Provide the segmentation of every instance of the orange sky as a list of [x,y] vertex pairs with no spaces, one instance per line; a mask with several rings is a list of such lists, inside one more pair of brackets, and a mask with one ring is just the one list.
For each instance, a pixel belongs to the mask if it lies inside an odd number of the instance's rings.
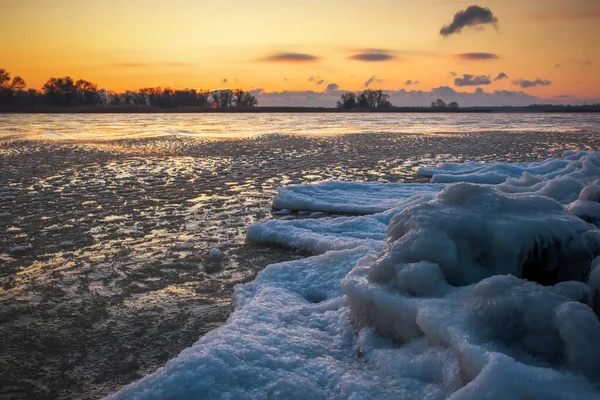
[[[117,91],[151,86],[190,87],[210,89],[220,87],[261,88],[267,91],[324,91],[328,84],[336,84],[343,90],[361,90],[370,77],[375,77],[369,87],[396,90],[403,88],[427,91],[440,86],[448,86],[461,91],[473,91],[477,86],[457,87],[451,73],[489,76],[493,83],[481,86],[486,92],[498,90],[522,91],[543,98],[567,94],[582,99],[600,99],[600,0],[490,0],[475,3],[460,1],[424,0],[338,0],[293,2],[285,0],[228,0],[212,1],[186,0],[0,0],[0,67],[24,78],[30,87],[40,88],[49,76],[69,76],[94,81],[101,87]],[[498,20],[497,29],[488,23],[445,37],[440,34],[440,29],[451,22],[455,14],[472,4],[489,8]],[[485,60],[464,60],[455,55],[463,53],[491,53],[497,58]],[[363,53],[385,54],[389,60],[368,62],[350,58]],[[290,62],[276,62],[286,53],[300,54],[309,59]],[[519,79],[552,83],[522,88],[515,82]],[[507,74],[509,79],[493,80],[500,72]],[[420,81],[408,87],[406,80]]]

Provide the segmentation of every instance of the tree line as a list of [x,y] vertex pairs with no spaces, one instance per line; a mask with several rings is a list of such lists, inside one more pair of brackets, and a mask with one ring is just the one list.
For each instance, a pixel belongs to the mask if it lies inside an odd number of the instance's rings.
[[[390,108],[394,107],[389,100],[389,95],[382,90],[377,90],[367,89],[360,93],[348,92],[342,94],[340,99],[336,104],[337,109],[377,109]],[[452,109],[454,110],[459,108],[459,104],[456,102],[447,103],[441,99],[438,99],[430,104],[433,109]]]
[[127,91],[119,93],[98,88],[95,83],[83,79],[75,80],[70,77],[51,78],[43,85],[42,90],[28,89],[25,80],[19,76],[12,78],[6,70],[0,68],[0,105],[21,106],[61,106],[59,107],[106,105],[145,105],[159,108],[194,107],[226,108],[233,107],[255,107],[258,102],[255,96],[240,89],[221,89],[209,91],[193,89],[176,90],[169,88],[143,88],[136,91]]

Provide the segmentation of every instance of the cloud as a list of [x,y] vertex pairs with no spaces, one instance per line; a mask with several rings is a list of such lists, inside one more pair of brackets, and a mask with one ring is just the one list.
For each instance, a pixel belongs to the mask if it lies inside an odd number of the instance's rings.
[[312,76],[306,79],[310,82],[315,82],[319,80],[320,78],[320,76]]
[[494,79],[494,81],[497,81],[509,78],[507,74],[503,72],[500,72]]
[[414,80],[415,81],[411,80],[407,80],[405,83],[406,87],[407,86],[415,85],[420,83],[420,81]]
[[348,58],[358,61],[369,62],[381,62],[390,61],[396,59],[396,57],[386,50],[378,49],[367,49],[362,52],[353,55]]
[[331,83],[327,85],[326,90],[327,92],[331,91],[335,91],[339,89],[339,85],[335,83]]
[[454,83],[455,85],[460,87],[467,86],[472,86],[487,85],[491,84],[491,80],[490,80],[489,76],[481,75],[477,76],[470,74],[464,74],[462,78],[455,78]]
[[322,84],[326,82],[325,81],[324,79],[321,79],[315,84],[320,85]]
[[454,15],[453,21],[448,25],[443,26],[440,31],[441,36],[447,36],[460,33],[464,27],[471,27],[477,29],[482,29],[485,24],[490,24],[497,28],[498,19],[489,8],[485,8],[475,5],[471,5],[467,9],[460,11]]
[[453,71],[450,71],[449,73],[452,77],[456,77],[457,75],[457,73]]
[[299,53],[283,52],[279,53],[272,54],[266,57],[261,59],[261,61],[269,62],[290,63],[302,63],[317,62],[321,58],[311,54]]
[[379,83],[383,81],[383,80],[376,78],[376,76],[372,76],[364,83],[364,87],[367,88],[373,83]]
[[227,78],[223,78],[222,81],[222,83],[227,83],[228,81],[228,79]]
[[561,66],[561,64],[559,63],[557,63],[553,66],[556,68],[560,68]]
[[483,61],[488,60],[499,59],[500,57],[496,54],[492,53],[478,52],[474,52],[472,53],[466,53],[456,54],[455,57],[461,60],[478,61]]
[[527,88],[539,86],[547,86],[551,85],[552,82],[548,80],[544,80],[537,78],[539,79],[537,79],[533,81],[524,79],[514,80],[511,82],[515,85],[517,85],[524,89],[525,88]]
[[593,65],[592,61],[586,60],[584,61],[580,61],[579,64],[581,66],[591,66]]

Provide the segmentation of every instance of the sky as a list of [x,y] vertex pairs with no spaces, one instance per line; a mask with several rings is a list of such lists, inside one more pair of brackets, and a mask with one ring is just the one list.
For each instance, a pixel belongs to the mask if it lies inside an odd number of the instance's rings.
[[0,0],[0,67],[24,78],[30,87],[40,88],[49,77],[69,76],[89,80],[108,90],[122,91],[149,87],[196,88],[200,89],[239,88],[255,92],[261,105],[301,105],[332,106],[342,91],[356,91],[368,88],[388,90],[394,105],[426,105],[432,98],[441,97],[448,101],[456,100],[466,105],[515,105],[535,102],[576,103],[600,101],[600,0],[491,0],[481,1],[435,0],[212,0]]

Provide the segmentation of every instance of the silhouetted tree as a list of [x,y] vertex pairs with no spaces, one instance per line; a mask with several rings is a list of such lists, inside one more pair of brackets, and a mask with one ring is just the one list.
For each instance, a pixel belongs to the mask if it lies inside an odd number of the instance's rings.
[[81,79],[75,83],[77,94],[77,102],[81,104],[88,105],[95,105],[100,103],[100,98],[98,93],[98,89],[97,85],[91,82]]
[[10,73],[3,69],[0,69],[0,95],[6,103],[10,102],[14,94],[23,91],[26,87],[26,83],[24,79],[19,76],[15,76],[11,81],[10,77]]
[[341,100],[337,102],[336,107],[346,109],[359,108],[388,108],[393,106],[389,100],[389,95],[382,90],[374,90],[368,89],[356,95],[350,92],[342,94]]
[[78,97],[78,90],[75,83],[71,77],[64,77],[62,78],[50,78],[44,85],[42,89],[47,102],[52,105],[56,105],[67,106],[76,104]]
[[442,99],[438,99],[430,104],[432,108],[437,108],[442,109],[447,107],[447,104]]
[[452,109],[457,109],[459,108],[459,104],[456,102],[450,102],[448,105],[449,108]]
[[159,108],[169,108],[185,106],[202,107],[214,106],[219,108],[234,107],[251,107],[256,106],[258,102],[255,96],[248,92],[238,89],[234,91],[227,89],[221,89],[210,92],[193,89],[175,90],[168,88],[143,88],[136,91],[127,91],[120,93],[99,89],[97,85],[89,81],[81,79],[74,81],[72,77],[51,78],[44,84],[41,92],[34,90],[25,91],[26,85],[25,81],[18,76],[11,80],[10,74],[5,69],[0,69],[0,105],[4,99],[12,101],[16,105],[22,105],[45,104],[55,106],[94,105],[147,105]]
[[229,89],[220,89],[210,92],[210,98],[211,106],[218,108],[222,108],[231,107],[233,104],[233,91]]
[[351,92],[348,92],[341,95],[341,100],[336,103],[336,107],[342,109],[352,109],[357,107],[357,101],[355,93]]
[[257,102],[256,97],[251,94],[240,89],[233,90],[233,102],[234,106],[239,107],[251,107],[256,106]]

